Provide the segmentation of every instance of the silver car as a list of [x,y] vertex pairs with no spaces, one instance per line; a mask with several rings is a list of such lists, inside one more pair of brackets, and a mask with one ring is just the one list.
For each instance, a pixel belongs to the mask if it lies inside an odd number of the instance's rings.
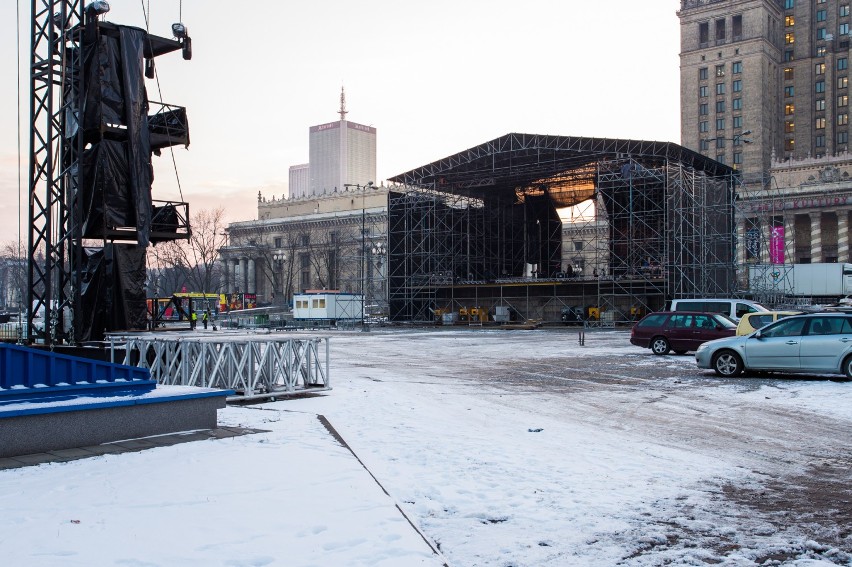
[[749,370],[758,371],[800,372],[822,374],[843,374],[852,380],[852,313],[815,313],[787,317],[745,336],[739,336],[709,341],[699,346],[695,356],[698,367],[712,369],[720,376],[733,377]]

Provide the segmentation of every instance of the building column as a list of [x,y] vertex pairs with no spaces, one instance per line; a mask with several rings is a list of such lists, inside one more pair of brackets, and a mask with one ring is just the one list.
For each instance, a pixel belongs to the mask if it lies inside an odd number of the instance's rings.
[[246,293],[256,293],[256,289],[255,285],[256,281],[255,266],[255,261],[252,257],[247,260],[247,278]]
[[795,214],[791,212],[784,215],[785,241],[785,263],[793,264],[796,263],[796,253],[797,247],[795,225]]
[[247,292],[247,284],[248,258],[244,257],[240,259],[240,271],[239,282],[237,287],[239,291],[244,293]]
[[821,234],[822,230],[822,225],[821,221],[822,213],[821,211],[815,211],[810,213],[809,213],[811,225],[811,263],[819,263],[823,261],[822,246]]
[[837,218],[837,236],[838,258],[838,262],[849,262],[849,227],[848,220],[849,210],[840,210],[836,212]]

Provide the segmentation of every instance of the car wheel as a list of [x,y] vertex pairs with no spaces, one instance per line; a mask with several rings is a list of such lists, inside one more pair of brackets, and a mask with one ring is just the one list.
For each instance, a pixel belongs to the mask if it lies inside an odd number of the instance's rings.
[[725,377],[735,377],[742,373],[743,369],[743,362],[739,355],[732,351],[728,350],[723,350],[713,356],[712,362],[712,366],[716,374]]
[[846,378],[852,380],[852,355],[849,355],[843,362],[842,370]]
[[674,350],[673,352],[678,355],[682,355],[686,353],[688,351],[684,350]]
[[665,355],[670,351],[670,347],[669,343],[665,337],[658,336],[652,339],[650,347],[653,353],[657,355]]

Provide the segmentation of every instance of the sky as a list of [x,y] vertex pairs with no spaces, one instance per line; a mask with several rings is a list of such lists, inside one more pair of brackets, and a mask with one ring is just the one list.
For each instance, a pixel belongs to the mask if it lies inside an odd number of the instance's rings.
[[[801,479],[818,469],[825,480],[843,483],[848,471],[848,433],[852,416],[852,389],[843,381],[789,378],[723,380],[696,370],[693,356],[658,356],[628,343],[628,331],[587,332],[585,348],[576,347],[576,330],[521,331],[457,329],[321,333],[331,338],[331,391],[315,396],[219,410],[219,425],[262,429],[263,433],[0,471],[0,541],[4,564],[40,567],[108,565],[157,566],[356,566],[551,567],[694,565],[816,567],[851,564],[850,552],[831,543],[847,527],[848,513],[829,509],[840,495],[830,491],[820,499]],[[733,496],[738,490],[782,507],[785,486],[805,503],[772,516]],[[323,415],[359,458],[334,441],[316,416]],[[826,532],[809,522],[820,517]],[[315,333],[293,331],[286,338]]]
[[[287,193],[288,167],[308,161],[308,127],[336,120],[341,86],[345,87],[349,120],[377,127],[377,182],[511,132],[679,141],[679,0],[584,2],[557,0],[438,0],[416,3],[391,0],[288,2],[273,0],[228,3],[222,0],[112,0],[108,21],[144,27],[143,6],[149,9],[151,33],[170,37],[171,24],[181,18],[192,36],[193,60],[185,61],[176,53],[157,59],[158,81],[148,81],[149,98],[187,107],[192,145],[155,158],[154,198],[188,200],[192,210],[225,206],[229,221],[257,219],[257,193],[280,197]],[[17,238],[19,211],[18,97],[24,130],[29,110],[28,75],[29,1],[19,0],[0,4],[0,192],[0,242]],[[21,132],[22,223],[26,234],[28,131]],[[16,64],[16,36],[20,36],[21,69]]]

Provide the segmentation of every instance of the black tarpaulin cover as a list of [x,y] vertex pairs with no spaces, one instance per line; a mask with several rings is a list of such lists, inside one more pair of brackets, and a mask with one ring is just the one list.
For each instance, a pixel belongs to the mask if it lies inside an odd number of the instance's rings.
[[146,250],[137,246],[108,244],[105,248],[84,248],[84,262],[81,289],[81,311],[74,320],[77,324],[76,333],[80,341],[100,340],[104,338],[104,331],[129,330],[143,330],[147,328],[147,311],[145,291]]
[[[86,56],[84,73],[87,79],[83,116],[85,142],[92,143],[84,158],[91,161],[83,167],[91,170],[91,175],[84,178],[84,222],[87,234],[100,234],[103,228],[134,226],[137,231],[137,242],[141,247],[149,244],[152,202],[151,189],[153,178],[150,138],[148,126],[148,103],[144,81],[144,62],[143,51],[148,34],[140,28],[118,26],[119,38],[102,35]],[[105,142],[119,144],[115,146],[104,147]]]

